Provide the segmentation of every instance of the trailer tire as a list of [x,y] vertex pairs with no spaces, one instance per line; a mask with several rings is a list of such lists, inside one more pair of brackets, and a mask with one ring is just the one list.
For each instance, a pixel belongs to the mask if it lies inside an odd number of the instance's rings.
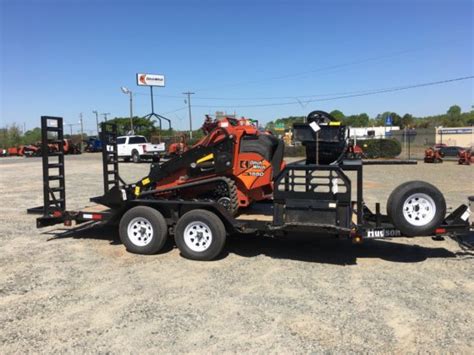
[[158,211],[150,207],[144,206],[138,206],[132,208],[125,213],[120,220],[119,231],[121,241],[129,252],[148,255],[157,253],[162,249],[167,239],[168,233],[168,229],[166,221],[162,214]]
[[436,228],[443,222],[446,211],[446,202],[441,192],[434,186],[428,183],[421,181],[412,181],[401,184],[390,195],[387,202],[387,214],[394,226],[407,236],[414,236],[429,235],[433,234]]
[[175,228],[175,242],[181,253],[185,257],[189,259],[207,261],[215,259],[221,252],[225,244],[226,238],[226,230],[224,225],[220,218],[215,214],[209,211],[200,209],[196,209],[185,213],[178,221]]
[[141,160],[139,152],[137,150],[133,150],[132,153],[132,159],[134,163],[140,163]]

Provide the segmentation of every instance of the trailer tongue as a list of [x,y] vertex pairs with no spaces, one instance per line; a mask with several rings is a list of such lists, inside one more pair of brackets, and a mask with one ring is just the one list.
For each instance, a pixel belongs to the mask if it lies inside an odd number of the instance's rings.
[[[468,219],[470,212],[468,206],[462,205],[446,216],[446,203],[440,191],[426,182],[414,181],[402,184],[393,191],[387,202],[387,215],[381,214],[380,203],[376,203],[374,212],[365,205],[363,195],[363,164],[417,164],[412,161],[363,161],[359,159],[348,159],[347,129],[321,110],[308,115],[307,123],[294,125],[295,136],[306,146],[306,160],[286,165],[283,161],[283,143],[271,134],[261,132],[248,120],[230,120],[212,121],[208,118],[205,125],[207,136],[196,145],[165,163],[151,165],[150,174],[134,184],[127,184],[119,176],[117,148],[117,128],[112,124],[103,122],[101,134],[103,161],[104,195],[90,199],[97,205],[78,211],[66,210],[64,157],[61,148],[54,157],[47,151],[43,151],[43,206],[29,209],[29,213],[42,214],[37,220],[37,228],[63,223],[67,225],[89,221],[97,221],[118,224],[121,239],[128,251],[144,254],[158,253],[169,235],[173,234],[177,245],[183,255],[191,259],[208,260],[215,258],[223,248],[227,233],[262,233],[272,235],[290,234],[295,232],[308,233],[315,236],[332,236],[349,238],[356,242],[368,239],[408,236],[436,236],[467,232],[470,228]],[[62,141],[62,118],[42,117],[43,145],[51,140]],[[59,173],[55,175],[50,174],[51,169],[58,169]]]

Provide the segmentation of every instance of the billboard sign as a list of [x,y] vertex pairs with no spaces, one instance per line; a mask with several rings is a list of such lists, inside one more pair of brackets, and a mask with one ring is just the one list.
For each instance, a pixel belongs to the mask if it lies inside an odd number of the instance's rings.
[[154,74],[138,73],[137,76],[137,85],[140,86],[155,86],[164,87],[165,85],[165,79],[164,75],[158,74]]
[[473,129],[471,128],[441,128],[438,130],[439,134],[471,134],[473,133]]

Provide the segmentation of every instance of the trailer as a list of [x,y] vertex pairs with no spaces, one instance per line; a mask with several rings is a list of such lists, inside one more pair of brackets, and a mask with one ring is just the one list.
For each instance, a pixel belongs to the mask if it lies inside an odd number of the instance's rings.
[[[411,181],[398,186],[392,193],[387,202],[387,214],[381,214],[380,202],[375,204],[375,211],[370,210],[364,202],[363,185],[363,165],[417,164],[412,161],[396,161],[384,160],[368,161],[337,154],[337,163],[326,164],[328,160],[320,161],[319,154],[325,143],[324,137],[317,135],[313,124],[295,125],[295,134],[307,142],[307,159],[285,165],[275,173],[272,179],[273,193],[271,198],[256,201],[237,211],[230,210],[226,204],[210,199],[171,197],[174,190],[184,189],[181,185],[167,188],[167,198],[155,198],[157,190],[139,193],[140,187],[149,184],[153,174],[134,184],[127,184],[120,178],[117,149],[117,126],[103,121],[101,131],[104,195],[90,198],[92,205],[80,210],[66,210],[65,174],[62,118],[43,116],[41,120],[43,146],[53,141],[59,144],[58,152],[43,151],[43,206],[28,209],[28,213],[42,215],[35,220],[38,228],[56,225],[62,223],[67,226],[93,221],[112,224],[118,228],[121,240],[128,251],[140,254],[154,254],[161,250],[169,236],[173,236],[177,246],[184,257],[196,260],[213,260],[222,252],[228,234],[260,234],[264,236],[276,237],[296,233],[306,233],[314,237],[332,237],[349,239],[358,244],[367,239],[379,239],[409,236],[427,236],[436,237],[466,233],[470,229],[468,205],[463,204],[447,215],[444,197],[436,187],[423,181]],[[222,145],[205,147],[205,153],[218,154],[223,153]],[[222,176],[214,176],[211,181],[221,184],[230,184],[229,179]],[[183,185],[187,189],[198,189],[203,182],[197,180]],[[189,158],[195,159],[191,148],[185,157],[180,158],[183,163]],[[339,136],[341,131],[328,123],[328,132],[336,132]],[[152,169],[163,172],[161,166],[151,164]],[[231,134],[225,139],[236,140]]]

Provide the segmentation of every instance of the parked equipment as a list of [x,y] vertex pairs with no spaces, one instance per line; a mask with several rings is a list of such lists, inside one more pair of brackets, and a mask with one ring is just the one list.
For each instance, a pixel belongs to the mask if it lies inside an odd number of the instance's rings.
[[86,144],[85,151],[93,153],[94,152],[101,152],[102,150],[102,142],[99,137],[90,137],[86,142]]
[[186,135],[183,134],[178,136],[171,138],[169,143],[168,144],[168,148],[167,157],[170,158],[181,155],[189,149],[186,139]]
[[460,150],[458,154],[458,164],[463,165],[469,165],[472,163],[474,163],[474,156],[472,152],[472,149],[462,149],[464,150]]
[[[180,156],[161,165],[154,164],[148,176],[133,184],[127,184],[119,177],[116,126],[107,122],[102,123],[104,195],[90,199],[97,204],[78,211],[67,211],[64,187],[64,163],[62,151],[57,153],[59,160],[53,163],[51,154],[43,154],[44,205],[28,211],[43,215],[37,219],[37,227],[97,221],[118,225],[121,240],[129,252],[151,255],[160,251],[170,234],[174,234],[175,241],[183,256],[199,260],[213,260],[224,248],[227,233],[257,233],[275,236],[308,233],[315,237],[334,237],[349,238],[355,242],[367,239],[407,236],[436,236],[469,231],[469,211],[467,205],[462,205],[446,216],[446,204],[443,196],[437,188],[425,182],[415,181],[405,183],[394,189],[387,202],[387,215],[381,214],[380,203],[376,203],[374,213],[365,204],[363,196],[363,164],[417,164],[411,161],[367,161],[346,158],[347,130],[344,126],[332,124],[331,116],[321,111],[308,115],[308,123],[296,125],[294,131],[307,148],[307,160],[288,164],[283,161],[283,142],[274,136],[258,131],[248,119],[236,120],[225,118],[217,121],[206,120],[204,127],[207,136]],[[47,137],[48,132],[57,128],[58,140],[62,135],[62,118],[42,117],[43,140]],[[49,175],[52,168],[59,168],[58,175]],[[355,174],[354,184],[348,175],[348,171]],[[352,200],[353,188],[356,199]]]
[[440,149],[433,147],[425,150],[424,162],[427,163],[442,163],[443,161],[444,154],[442,153]]

